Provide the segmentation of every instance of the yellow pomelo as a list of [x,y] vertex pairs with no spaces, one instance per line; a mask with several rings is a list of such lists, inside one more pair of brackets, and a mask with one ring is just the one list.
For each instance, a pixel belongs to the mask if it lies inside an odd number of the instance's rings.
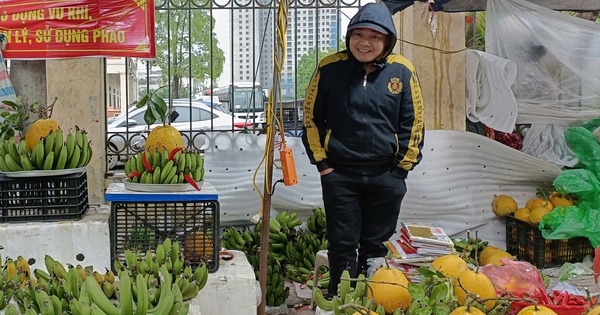
[[488,257],[492,254],[497,251],[501,251],[501,249],[497,247],[493,246],[490,245],[490,246],[485,247],[481,252],[478,257],[478,262],[480,266],[484,266],[484,265],[488,264]]
[[391,313],[398,308],[405,310],[409,307],[412,301],[412,297],[408,290],[408,281],[404,274],[399,269],[383,267],[377,270],[369,283],[368,298],[374,300],[378,306],[380,303],[384,308],[386,313]]
[[555,195],[551,195],[549,198],[550,202],[552,203],[553,207],[563,206],[564,207],[572,206],[573,204],[572,200],[561,194],[557,194]]
[[494,286],[490,279],[483,273],[472,270],[468,270],[460,275],[458,278],[458,283],[455,287],[455,292],[458,299],[458,303],[461,305],[465,305],[467,291],[472,294],[477,294],[482,299],[490,299],[485,302],[485,306],[488,311],[493,308],[496,302],[496,291]]
[[597,306],[593,308],[587,315],[600,315],[600,306]]
[[529,216],[529,222],[533,224],[539,224],[543,216],[551,212],[547,207],[539,207],[532,210]]
[[543,199],[538,197],[535,197],[528,200],[525,207],[531,210],[541,207],[545,207],[552,211],[553,207],[552,203],[548,200]]
[[185,256],[187,260],[193,261],[197,261],[200,259],[204,259],[209,258],[213,255],[214,251],[214,243],[211,236],[203,234],[203,231],[197,231],[186,238],[184,242],[184,246],[187,250],[185,252]]
[[452,254],[449,254],[436,258],[431,264],[435,269],[439,271],[447,277],[455,279],[459,277],[465,271],[469,270],[467,263],[463,259],[456,255]]
[[514,217],[519,220],[526,222],[529,222],[529,219],[531,211],[529,208],[520,208],[514,213]]
[[58,130],[59,126],[58,122],[50,118],[44,119],[39,119],[34,122],[30,125],[26,134],[25,139],[29,152],[33,151],[33,150],[40,140],[42,138],[49,136],[50,132],[54,132]]
[[183,138],[181,134],[175,127],[168,125],[162,125],[154,128],[149,134],[145,144],[145,149],[153,152],[156,150],[161,152],[166,149],[170,152],[174,149],[179,147],[184,148],[184,143]]
[[524,308],[520,310],[517,314],[518,315],[556,315],[558,314],[549,308],[544,306],[538,305],[536,306],[532,305]]
[[485,315],[485,313],[478,309],[474,307],[464,306],[462,306],[455,309],[455,310],[450,313],[450,315]]
[[493,265],[500,266],[504,265],[500,260],[500,258],[507,258],[513,260],[517,259],[516,258],[506,251],[500,250],[501,251],[496,251],[491,254],[487,259],[487,263]]
[[494,197],[492,204],[492,208],[495,214],[499,216],[503,216],[514,213],[518,208],[517,202],[511,197],[506,195],[498,195]]

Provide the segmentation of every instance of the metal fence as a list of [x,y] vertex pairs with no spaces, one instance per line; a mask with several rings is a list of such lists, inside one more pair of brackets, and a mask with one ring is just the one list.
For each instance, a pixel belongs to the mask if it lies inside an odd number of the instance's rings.
[[[199,124],[192,118],[186,122],[176,121],[189,149],[202,150],[200,137],[207,131],[238,132],[261,132],[265,124],[259,124],[252,117],[251,125],[241,130],[235,127],[237,104],[230,102],[221,104],[222,110],[231,112],[230,116],[214,106],[218,99],[209,96],[211,92],[223,87],[223,81],[233,84],[246,81],[259,83],[267,99],[272,86],[278,87],[274,94],[276,117],[282,117],[283,131],[289,136],[299,136],[301,128],[303,94],[311,74],[318,61],[328,53],[345,49],[343,27],[358,8],[371,0],[326,0],[290,1],[287,10],[280,10],[280,2],[272,0],[215,0],[211,1],[177,0],[155,0],[157,58],[153,60],[139,60],[127,58],[124,88],[129,108],[122,106],[121,113],[107,128],[107,154],[109,170],[117,168],[133,155],[142,150],[150,126],[145,125],[142,114],[136,111],[135,102],[149,92],[155,91],[168,102],[175,99],[188,104],[189,113],[178,113],[180,117],[195,117],[193,103],[203,102],[213,116],[225,116],[232,122],[226,127],[216,124],[217,118]],[[277,38],[278,25],[287,19],[287,30],[284,42]],[[234,96],[232,91],[229,99],[233,100]],[[255,111],[252,106],[247,111]]]

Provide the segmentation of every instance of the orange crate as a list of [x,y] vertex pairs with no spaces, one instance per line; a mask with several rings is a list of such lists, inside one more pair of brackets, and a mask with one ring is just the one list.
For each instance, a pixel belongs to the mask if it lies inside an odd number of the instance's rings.
[[517,257],[517,259],[527,261],[539,268],[546,268],[560,266],[566,262],[581,262],[585,256],[594,254],[594,249],[588,239],[584,237],[579,237],[556,240],[544,239],[538,226],[517,219],[509,214],[506,218],[506,242],[507,252]]

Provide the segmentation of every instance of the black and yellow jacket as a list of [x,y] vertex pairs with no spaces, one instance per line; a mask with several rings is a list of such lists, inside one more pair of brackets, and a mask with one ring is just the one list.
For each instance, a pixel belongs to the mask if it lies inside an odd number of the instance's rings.
[[388,31],[384,52],[379,60],[374,61],[377,70],[366,75],[362,64],[355,59],[348,49],[326,57],[320,62],[310,82],[304,102],[303,142],[310,161],[321,171],[330,167],[335,169],[358,174],[371,175],[390,170],[398,177],[406,178],[408,171],[412,170],[421,160],[424,135],[424,104],[416,72],[411,62],[402,56],[391,53],[396,41],[396,32],[390,14],[384,4],[369,4],[356,14],[350,22],[349,27],[356,23],[367,22],[375,23]]

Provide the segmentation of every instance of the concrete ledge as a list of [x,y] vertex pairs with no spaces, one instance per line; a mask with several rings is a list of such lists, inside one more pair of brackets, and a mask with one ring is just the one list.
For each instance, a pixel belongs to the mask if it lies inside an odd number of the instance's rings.
[[207,284],[199,293],[198,297],[190,302],[190,310],[189,314],[200,314],[193,311],[199,311],[203,314],[218,315],[256,315],[258,304],[260,298],[259,289],[253,269],[242,251],[230,251],[234,257],[231,261],[221,261],[219,268],[216,272],[209,274],[209,278]]
[[[75,221],[40,222],[10,223],[0,224],[0,245],[5,248],[0,251],[3,260],[7,257],[15,259],[20,255],[31,261],[31,259],[35,260],[32,268],[46,269],[44,263],[44,256],[48,254],[62,263],[79,264],[86,266],[92,265],[97,270],[103,271],[105,267],[111,267],[109,225],[110,207],[105,205],[97,207],[91,207],[81,220]],[[80,254],[79,258],[83,260],[77,260],[78,254]]]

